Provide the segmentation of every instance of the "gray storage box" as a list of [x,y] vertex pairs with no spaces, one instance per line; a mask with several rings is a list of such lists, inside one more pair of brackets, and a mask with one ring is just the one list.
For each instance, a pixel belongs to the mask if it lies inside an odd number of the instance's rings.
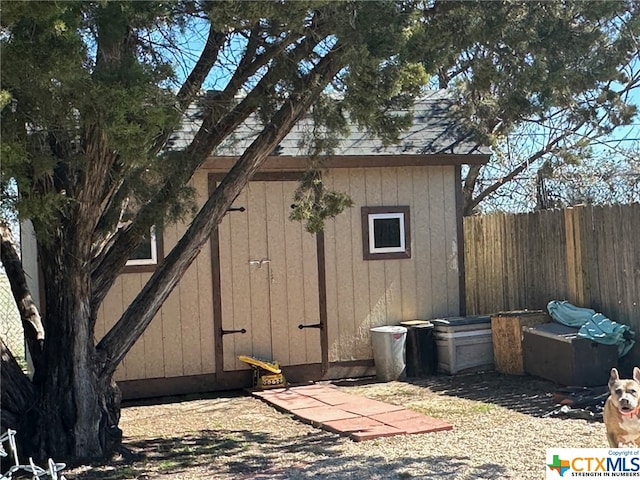
[[617,346],[600,344],[586,338],[577,337],[578,329],[570,327],[557,323],[549,323],[523,329],[523,342],[524,366],[527,373],[564,385],[573,386],[598,386],[607,384],[611,368],[617,367],[618,361]]
[[434,324],[438,363],[438,370],[450,374],[487,370],[493,369],[494,364],[490,316],[471,316],[469,317],[453,317],[430,320]]

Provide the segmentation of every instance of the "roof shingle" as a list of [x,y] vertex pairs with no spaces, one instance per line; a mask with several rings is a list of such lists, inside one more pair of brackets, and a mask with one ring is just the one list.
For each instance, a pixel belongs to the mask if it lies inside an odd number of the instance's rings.
[[[471,132],[456,121],[451,113],[452,100],[444,90],[431,90],[414,104],[414,119],[410,128],[400,134],[398,143],[385,146],[382,141],[353,126],[349,135],[342,139],[338,139],[337,146],[331,153],[335,156],[416,155],[445,154],[462,155],[489,155],[490,150],[473,139]],[[257,116],[252,115],[228,138],[212,152],[212,156],[236,157],[242,154],[264,127]],[[293,156],[308,156],[309,152],[305,146],[312,131],[312,122],[310,117],[305,117],[295,125],[279,145],[272,155]],[[201,110],[195,106],[190,106],[180,129],[171,139],[171,148],[183,148],[187,146],[201,125]]]

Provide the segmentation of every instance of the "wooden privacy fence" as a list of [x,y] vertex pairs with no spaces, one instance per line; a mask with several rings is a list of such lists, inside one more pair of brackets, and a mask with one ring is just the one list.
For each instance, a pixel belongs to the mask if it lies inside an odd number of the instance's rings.
[[524,214],[496,214],[464,218],[464,249],[467,314],[488,314],[500,311],[524,309],[545,309],[549,300],[567,300],[575,305],[592,308],[614,321],[629,325],[640,334],[640,204],[601,207],[583,206]]

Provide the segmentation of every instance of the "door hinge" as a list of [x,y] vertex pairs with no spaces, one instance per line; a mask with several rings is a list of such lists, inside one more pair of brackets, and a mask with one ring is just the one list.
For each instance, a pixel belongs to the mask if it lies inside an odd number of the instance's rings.
[[221,328],[221,335],[234,334],[238,333],[243,334],[244,334],[248,331],[244,328],[233,330],[225,330]]
[[315,328],[322,329],[323,327],[324,326],[320,323],[316,323],[318,324],[299,324],[298,327],[300,329],[311,328]]

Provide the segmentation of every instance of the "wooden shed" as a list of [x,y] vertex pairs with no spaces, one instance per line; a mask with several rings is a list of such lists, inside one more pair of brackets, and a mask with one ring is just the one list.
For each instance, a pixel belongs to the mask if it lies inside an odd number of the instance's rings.
[[[235,201],[234,205],[139,341],[134,345],[115,376],[126,398],[195,392],[250,386],[250,368],[237,359],[241,354],[279,361],[289,382],[360,376],[374,373],[369,328],[411,320],[464,314],[464,274],[462,262],[461,165],[487,162],[488,151],[470,140],[448,114],[449,102],[442,92],[434,91],[416,104],[414,123],[398,144],[386,147],[379,141],[355,129],[322,164],[323,180],[332,188],[349,193],[355,205],[326,224],[323,234],[309,235],[302,224],[289,220],[290,206],[300,176],[309,166],[302,146],[310,125],[303,121],[295,127]],[[164,253],[173,247],[187,226],[181,224],[166,227],[151,246],[154,251],[147,258],[144,252],[128,266],[110,291],[99,314],[96,333],[98,338],[114,323],[142,287]],[[248,144],[259,125],[247,121],[229,144],[221,146],[191,180],[201,204],[211,190]],[[199,125],[195,113],[174,141],[177,147],[185,144]]]

